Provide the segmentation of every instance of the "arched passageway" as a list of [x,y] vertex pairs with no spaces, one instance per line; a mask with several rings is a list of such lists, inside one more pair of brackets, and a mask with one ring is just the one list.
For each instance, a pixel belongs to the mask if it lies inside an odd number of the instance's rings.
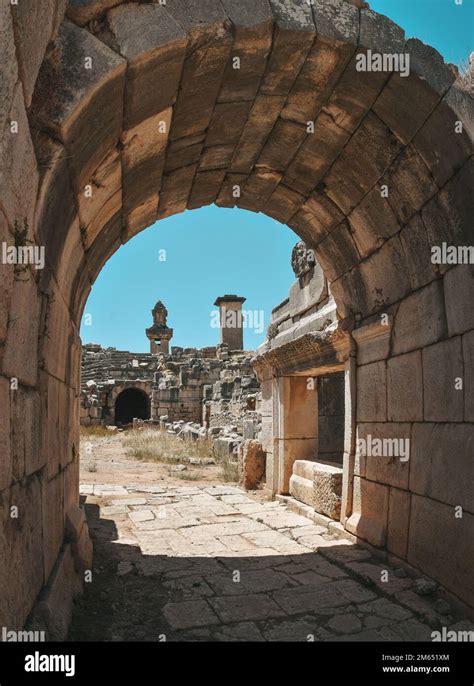
[[[89,562],[87,529],[78,506],[79,321],[91,286],[109,256],[137,233],[159,219],[211,203],[263,212],[290,226],[314,249],[337,302],[341,328],[351,336],[352,401],[355,419],[344,448],[345,528],[432,576],[463,601],[474,605],[473,577],[466,563],[473,544],[474,497],[469,474],[473,446],[474,266],[468,262],[432,258],[432,248],[453,248],[457,256],[473,242],[472,100],[438,52],[415,39],[406,40],[403,30],[385,17],[342,0],[323,0],[313,5],[300,0],[214,0],[140,4],[108,0],[52,0],[39,16],[25,6],[2,3],[2,64],[8,65],[0,109],[1,155],[0,236],[5,243],[44,246],[45,269],[2,269],[0,284],[0,455],[1,524],[0,563],[4,582],[0,605],[1,623],[14,629],[23,625],[43,587],[60,568],[68,578]],[[395,463],[382,470],[376,458],[356,459],[356,439],[370,434],[411,438],[410,466]],[[360,70],[360,58],[368,60],[369,53],[410,56],[410,72]],[[14,537],[9,505],[18,505],[28,537]],[[272,460],[279,461],[278,442],[268,448]],[[454,382],[464,378],[462,393]]]
[[115,401],[115,424],[118,426],[130,425],[134,419],[141,419],[145,420],[150,418],[150,400],[145,392],[137,388],[127,388],[118,395]]

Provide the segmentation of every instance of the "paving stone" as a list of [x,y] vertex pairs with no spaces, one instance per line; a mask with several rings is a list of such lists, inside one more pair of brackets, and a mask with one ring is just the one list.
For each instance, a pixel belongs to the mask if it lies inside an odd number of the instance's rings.
[[251,622],[241,622],[228,626],[221,626],[221,628],[213,631],[213,640],[220,641],[225,641],[260,642],[264,640],[262,634],[256,625]]
[[181,577],[177,579],[165,581],[163,583],[163,587],[168,589],[172,592],[174,600],[184,600],[197,597],[208,597],[214,595],[213,591],[203,577],[195,575],[188,575],[190,576]]
[[209,600],[214,610],[219,616],[223,623],[239,621],[265,619],[280,616],[285,614],[279,605],[267,595],[260,593],[259,594],[241,595],[215,598]]
[[[136,510],[129,513],[130,519],[135,523],[150,521],[156,519],[154,514],[151,510],[143,509],[139,509],[141,510]],[[169,527],[162,527],[165,528],[171,528]]]
[[359,632],[362,628],[362,623],[358,617],[354,614],[350,613],[351,614],[342,614],[334,616],[327,624],[327,627],[331,630],[339,634],[351,634]]
[[184,629],[194,627],[218,624],[219,619],[205,600],[192,600],[192,601],[174,602],[169,603],[164,606],[162,613],[173,629]]
[[309,617],[295,618],[291,620],[271,620],[265,623],[263,631],[266,640],[271,641],[277,641],[306,642],[314,640],[318,640],[316,637],[320,628],[319,626],[320,620],[314,617],[308,616]]
[[[291,583],[288,577],[280,572],[269,569],[248,571],[244,570],[240,570],[238,557],[236,557],[234,567],[227,575],[217,575],[208,577],[207,581],[213,589],[217,595],[237,595],[253,593],[263,593],[279,589],[289,585]],[[240,576],[238,581],[234,581],[236,571]]]

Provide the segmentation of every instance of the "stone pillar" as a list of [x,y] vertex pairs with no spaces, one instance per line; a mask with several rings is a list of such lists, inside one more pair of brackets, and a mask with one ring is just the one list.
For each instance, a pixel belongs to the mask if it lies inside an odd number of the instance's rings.
[[150,341],[150,352],[152,355],[156,355],[160,353],[169,354],[169,343],[173,335],[173,330],[167,326],[167,310],[161,301],[158,301],[152,311],[153,321],[153,325],[149,328],[146,329],[146,335]]
[[217,298],[214,304],[220,308],[220,343],[227,345],[229,350],[243,350],[243,331],[242,308],[242,303],[246,301],[246,298],[235,295],[225,295]]

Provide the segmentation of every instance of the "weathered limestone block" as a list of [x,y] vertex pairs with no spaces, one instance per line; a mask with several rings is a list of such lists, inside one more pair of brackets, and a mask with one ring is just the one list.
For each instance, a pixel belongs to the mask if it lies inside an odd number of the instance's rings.
[[120,210],[107,222],[96,239],[86,253],[85,268],[92,284],[94,283],[104,264],[109,258],[120,246],[124,237],[125,240],[125,233],[122,233],[122,215]]
[[249,114],[252,102],[232,102],[230,103],[217,103],[212,116],[205,142],[206,147],[226,145],[231,147],[231,152],[229,158],[229,162],[232,157],[235,146],[239,140],[240,136]]
[[315,511],[325,515],[333,519],[339,520],[341,512],[342,480],[342,468],[317,462],[313,470],[313,506]]
[[41,600],[35,607],[32,615],[29,619],[28,628],[45,631],[48,641],[62,641],[66,639],[72,615],[74,598],[81,592],[82,588],[80,578],[75,570],[73,557],[70,545],[66,545],[62,550],[58,558]]
[[314,120],[343,72],[357,45],[359,29],[359,18],[357,9],[343,0],[327,0],[323,3],[313,4],[312,8],[316,31],[316,39],[289,94],[287,101],[281,115],[283,119],[290,119],[306,125],[308,121]]
[[455,516],[455,508],[428,498],[413,495],[411,510],[407,561],[420,569],[429,570],[430,575],[459,597],[462,593],[463,600],[474,606],[474,580],[470,565],[465,562],[474,558],[474,538],[472,534],[474,527],[474,516],[464,511],[462,518]]
[[[70,228],[77,221],[76,206],[67,161],[67,153],[64,147],[49,136],[37,130],[33,130],[33,139],[39,172],[39,189],[38,194],[36,231],[38,244],[48,246],[45,256],[48,267],[57,277],[63,251],[71,251],[70,243],[77,242],[77,232]],[[69,273],[74,272],[68,268]],[[77,262],[81,259],[78,255]]]
[[285,100],[285,96],[272,96],[259,93],[256,98],[253,104],[247,121],[244,128],[232,161],[231,168],[233,172],[250,173],[259,156],[262,149],[275,124],[278,119]]
[[218,207],[235,207],[248,180],[248,176],[244,174],[226,174],[215,203]]
[[53,35],[56,19],[57,3],[50,0],[36,0],[33,12],[28,3],[21,2],[11,5],[19,64],[19,73],[22,81],[26,107],[30,106],[36,80],[46,49]]
[[355,476],[354,480],[353,501],[353,511],[345,526],[348,531],[365,540],[377,547],[381,547],[386,544],[389,495],[389,487]]
[[281,172],[285,170],[307,136],[306,128],[302,125],[280,119],[278,119],[268,138],[257,162],[257,167],[266,168]]
[[284,177],[284,183],[301,192],[308,193],[314,190],[326,173],[348,140],[350,134],[340,127],[323,111],[318,117],[315,123],[314,132],[307,134],[306,138],[286,170]]
[[[158,4],[150,5],[125,4],[113,9],[107,14],[107,21],[120,53],[128,62],[124,117],[124,128],[131,129],[141,122],[168,108],[175,102],[182,70],[187,41],[185,32],[167,11],[165,7]],[[156,82],[159,73],[159,88]]]
[[0,492],[9,487],[12,480],[13,469],[11,448],[10,431],[10,419],[11,415],[10,404],[10,383],[8,379],[0,377],[0,472]]
[[58,379],[67,382],[69,355],[69,340],[72,335],[71,326],[71,317],[70,312],[55,284],[51,280],[48,292],[42,297],[41,328],[43,335],[40,342],[40,356],[43,368]]
[[281,180],[281,175],[274,171],[261,169],[256,169],[249,177],[244,189],[242,196],[238,202],[239,207],[246,209],[254,210],[258,211],[267,204],[271,195]]
[[416,214],[400,232],[400,238],[404,253],[411,284],[414,290],[426,285],[432,281],[443,271],[443,266],[434,265],[427,256],[431,255],[431,250],[432,246],[428,240],[428,234],[424,223],[420,214]]
[[409,524],[411,500],[411,495],[408,491],[391,488],[389,498],[388,528],[387,533],[387,549],[402,559],[406,559],[407,555]]
[[358,367],[357,372],[357,417],[359,422],[381,422],[386,421],[386,365],[385,361],[380,361]]
[[[2,580],[2,592],[0,596],[0,625],[16,630],[21,630],[43,584],[43,578],[41,505],[41,487],[39,479],[34,476],[24,482],[2,492],[0,499],[0,572]],[[11,517],[12,507],[16,508],[17,517]]]
[[115,147],[101,162],[88,181],[84,190],[78,194],[79,217],[81,224],[81,231],[85,249],[90,247],[101,231],[103,227],[120,208],[122,203],[122,174],[120,154]]
[[447,271],[444,277],[444,284],[445,302],[448,325],[448,331],[450,336],[463,333],[474,328],[474,265],[469,264],[455,266]]
[[72,504],[66,511],[65,518],[65,525],[66,535],[71,544],[71,551],[73,555],[76,571],[80,574],[92,568],[93,552],[92,542],[90,538],[86,519],[83,508],[76,504]]
[[14,283],[9,319],[9,323],[2,366],[2,373],[10,378],[15,377],[23,384],[32,386],[36,385],[37,375],[38,353],[38,339],[41,303],[34,278],[31,271],[27,269],[18,273]]
[[422,360],[421,351],[415,351],[411,353],[390,358],[387,364],[387,410],[388,420],[397,422],[412,421],[423,421],[423,391]]
[[32,106],[33,117],[41,127],[65,144],[75,176],[74,181],[76,191],[80,193],[111,148],[117,144],[122,130],[123,112],[123,95],[125,79],[126,61],[87,31],[65,20],[61,27],[56,42],[47,54],[39,74]]
[[421,158],[414,149],[412,145],[408,145],[381,180],[381,184],[389,187],[388,201],[395,214],[400,225],[404,224],[416,214],[421,208],[437,191],[437,187]]
[[[474,330],[462,336],[463,348],[464,371],[474,369]],[[474,384],[470,383],[465,384],[464,395],[464,421],[469,422],[474,422]]]
[[188,44],[184,64],[179,94],[174,108],[171,138],[173,140],[205,131],[209,125],[233,42],[232,35],[229,29],[230,22],[221,4],[215,0],[198,3],[188,0],[177,3],[168,3],[167,10],[188,35]]
[[327,231],[318,218],[316,217],[308,206],[308,202],[307,200],[291,218],[288,223],[288,226],[294,230],[307,244],[316,246],[327,234]]
[[139,231],[155,221],[158,209],[160,187],[165,160],[166,147],[171,126],[172,108],[168,108],[162,112],[145,120],[133,128],[125,132],[122,137],[123,199],[123,218],[127,240]]
[[[293,473],[290,478],[289,487],[290,495],[297,500],[306,504],[311,507],[313,507],[314,496],[313,487],[313,481]],[[300,461],[296,460],[295,464]]]
[[179,139],[175,141],[169,141],[166,152],[166,157],[164,171],[166,174],[179,168],[187,166],[196,162],[200,161],[205,137],[205,132],[200,134]]
[[400,152],[403,147],[384,123],[373,113],[369,113],[346,146],[326,177],[325,182],[327,186],[326,191],[330,198],[340,207],[343,212],[347,213],[356,207],[362,198],[380,178]]
[[41,422],[40,428],[41,432],[41,448],[43,459],[47,465],[47,473],[48,479],[54,478],[59,471],[63,457],[63,453],[67,452],[67,447],[69,430],[68,425],[69,418],[68,397],[68,389],[64,384],[46,373],[40,372],[39,387],[41,403],[41,417],[48,416],[48,422]]
[[462,127],[464,131],[466,131],[471,140],[474,140],[474,115],[472,107],[472,95],[463,88],[460,88],[456,80],[444,97],[444,101],[451,109],[455,114],[457,119],[462,122]]
[[444,302],[442,282],[438,280],[405,298],[399,305],[395,315],[393,330],[393,347],[392,354],[396,355],[429,345],[443,338],[447,332],[446,316]]
[[11,443],[15,466],[15,479],[20,480],[24,475],[29,476],[43,467],[47,459],[42,454],[40,448],[40,403],[37,391],[19,386],[17,390],[11,391]]
[[474,452],[474,427],[466,423],[426,423],[413,425],[409,490],[420,495],[426,496],[453,506],[461,505],[464,510],[474,513],[474,492],[472,488],[472,480],[467,476],[472,467],[472,456]]
[[193,184],[187,206],[189,210],[211,204],[216,200],[225,177],[225,170],[216,170],[214,171],[208,171],[198,172],[194,178]]
[[343,222],[318,244],[315,250],[318,259],[329,281],[334,281],[345,272],[352,268],[360,262],[360,256],[358,252],[349,228],[347,222]]
[[158,218],[162,218],[184,211],[186,208],[193,181],[197,168],[197,164],[191,164],[191,165],[177,169],[163,176],[160,195]]
[[43,513],[42,519],[43,533],[43,552],[44,578],[48,579],[55,564],[63,542],[64,536],[63,490],[63,478],[60,472],[53,479],[49,480],[46,478],[42,478],[42,491]]
[[411,292],[410,278],[407,270],[405,255],[399,238],[396,234],[384,244],[381,249],[372,254],[361,263],[360,270],[360,275],[365,285],[365,300],[363,314],[367,314],[378,311],[387,306],[400,300]]
[[437,107],[415,137],[413,143],[417,151],[429,169],[439,187],[443,186],[455,172],[461,168],[464,163],[473,154],[473,147],[472,142],[466,130],[458,131],[457,127],[458,119],[444,99]]
[[[219,95],[219,101],[228,102],[239,100],[251,101],[255,98],[259,83],[266,67],[267,57],[272,45],[273,19],[268,0],[243,0],[237,4],[234,0],[220,0],[233,25],[234,41],[230,58],[225,71],[223,81]],[[239,58],[240,62],[239,68],[234,68],[234,58]]]
[[92,287],[92,284],[87,269],[80,268],[74,276],[73,285],[71,291],[71,308],[76,326],[79,326],[81,321],[83,312],[87,299]]
[[403,29],[388,18],[369,9],[360,12],[360,45],[382,53],[386,52],[399,53],[403,52],[405,45],[405,33]]
[[272,48],[260,90],[263,94],[272,95],[287,95],[291,88],[299,72],[312,45],[316,32],[312,15],[311,6],[303,0],[270,0],[270,4],[276,25],[274,32]]
[[387,239],[399,231],[399,226],[395,214],[386,198],[382,197],[379,185],[376,185],[361,201],[350,214],[348,218],[353,236],[361,257],[366,257],[378,247]]
[[76,23],[80,25],[86,24],[93,20],[98,18],[111,8],[127,0],[68,0],[67,15],[69,17]]
[[305,197],[280,183],[272,193],[263,211],[270,216],[282,223],[287,224],[291,218],[298,210],[305,201]]
[[381,72],[356,71],[357,54],[366,52],[359,49],[349,62],[343,74],[333,89],[328,101],[324,106],[324,110],[329,114],[336,124],[350,133],[354,132],[373,104],[387,80],[388,74]]
[[2,131],[2,145],[0,149],[0,187],[2,206],[11,228],[16,220],[22,230],[24,219],[28,221],[29,226],[28,239],[33,237],[35,203],[38,184],[38,176],[37,163],[31,138],[29,122],[26,113],[21,82],[18,82],[13,93],[11,107]]
[[[424,421],[463,421],[464,411],[464,394],[463,389],[464,385],[469,383],[469,379],[464,373],[461,336],[426,347],[423,351]],[[463,387],[458,386],[461,379]]]
[[225,170],[229,167],[234,151],[234,144],[228,145],[221,145],[204,148],[200,159],[199,168],[202,171],[208,171],[220,169]]
[[[66,242],[63,247],[60,264],[56,273],[56,278],[61,295],[67,304],[70,304],[73,286],[77,271],[85,270],[85,256],[81,233],[79,220],[77,218],[68,230]],[[71,269],[71,265],[75,265],[75,269]]]
[[340,224],[344,220],[344,215],[335,203],[323,192],[315,191],[306,201],[305,206],[320,222],[327,232],[329,232]]
[[260,484],[265,472],[265,459],[266,455],[261,443],[257,440],[246,440],[239,445],[238,456],[239,480],[239,484],[243,486],[246,490],[255,490]]
[[[376,113],[405,144],[409,142],[428,117],[444,94],[453,82],[455,77],[452,69],[444,63],[442,56],[436,50],[416,39],[409,39],[406,43],[404,51],[410,58],[410,74],[406,77],[394,72],[372,108]],[[416,100],[417,106],[412,106]]]
[[[411,424],[407,423],[357,423],[356,445],[359,470],[369,480],[393,486],[398,488],[407,489],[408,485],[410,458]],[[381,454],[372,454],[378,450],[381,445]]]
[[2,68],[0,83],[0,132],[3,132],[8,119],[15,89],[18,79],[18,67],[16,57],[16,51],[12,20],[11,7],[10,3],[2,3],[0,7],[0,61]]

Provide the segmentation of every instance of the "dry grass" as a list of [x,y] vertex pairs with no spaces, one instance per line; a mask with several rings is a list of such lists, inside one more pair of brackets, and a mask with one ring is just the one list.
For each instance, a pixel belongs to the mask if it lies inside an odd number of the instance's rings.
[[205,439],[195,441],[182,439],[163,430],[145,429],[127,431],[123,435],[122,442],[129,456],[139,460],[169,463],[176,463],[187,457],[200,458],[207,458],[214,457],[212,441]]
[[109,437],[113,436],[115,432],[110,431],[106,427],[102,425],[94,426],[84,426],[80,425],[80,435],[81,439],[87,439],[105,437]]
[[238,466],[238,462],[231,462],[228,458],[224,458],[221,463],[222,471],[222,475],[221,477],[223,482],[239,482]]

